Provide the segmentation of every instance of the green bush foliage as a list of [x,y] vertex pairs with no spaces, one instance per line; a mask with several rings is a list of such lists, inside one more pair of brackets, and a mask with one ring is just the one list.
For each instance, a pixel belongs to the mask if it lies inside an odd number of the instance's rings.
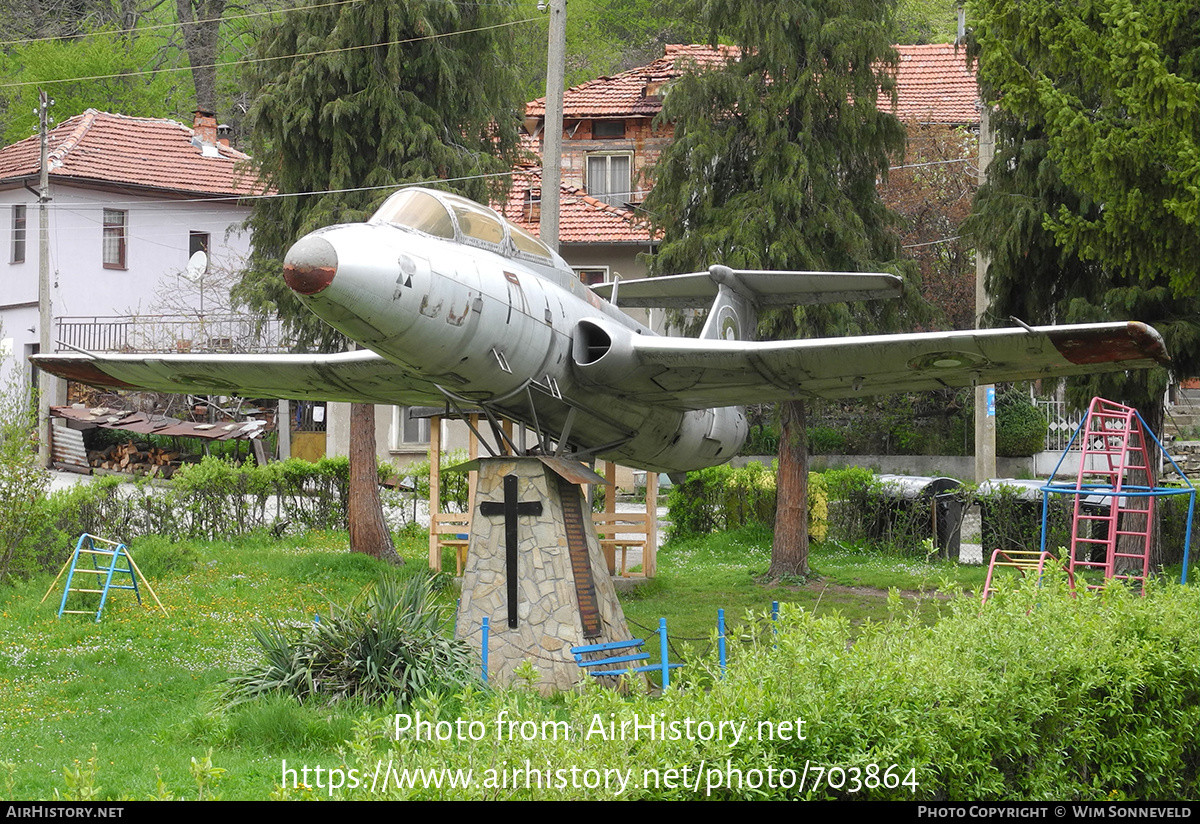
[[[667,496],[668,516],[671,524],[671,538],[705,535],[717,531],[725,531],[753,524],[774,525],[776,510],[776,463],[769,468],[758,462],[750,462],[740,468],[722,465],[688,473],[685,482],[673,486]],[[818,474],[810,473],[809,478],[809,535],[820,541],[825,536],[826,499],[824,482]]]
[[[0,581],[8,575],[25,575],[61,565],[70,554],[78,535],[87,532],[126,543],[144,535],[166,535],[175,538],[226,539],[282,525],[304,530],[346,530],[350,471],[346,457],[326,458],[314,463],[293,459],[258,466],[250,462],[238,464],[221,458],[206,457],[198,463],[182,467],[169,482],[142,480],[132,485],[112,476],[45,494],[45,473],[0,458],[0,503],[10,497],[0,515]],[[4,473],[22,472],[24,486],[5,482]],[[380,479],[393,470],[383,466]]]
[[[441,460],[439,478],[439,502],[443,512],[466,512],[469,505],[469,495],[468,472],[447,472],[446,469],[464,463],[470,459],[466,450],[457,450],[443,454]],[[414,495],[420,500],[429,500],[431,463],[428,459],[411,463],[399,474],[412,479],[414,487]]]
[[1038,408],[1030,403],[1027,395],[1018,391],[1010,391],[1001,394],[997,401],[996,420],[996,455],[1003,457],[1027,457],[1044,450],[1048,424],[1046,418]]
[[847,445],[847,441],[844,435],[834,427],[822,425],[807,428],[807,432],[809,453],[819,455],[844,453]]
[[[786,608],[776,628],[763,616],[731,645],[729,669],[722,680],[713,661],[689,664],[661,697],[647,696],[633,680],[629,696],[591,686],[547,701],[518,690],[417,701],[409,712],[428,722],[478,721],[487,734],[477,741],[466,735],[418,741],[411,732],[395,737],[392,718],[358,732],[344,763],[368,776],[364,786],[340,791],[345,798],[380,797],[368,780],[379,760],[409,769],[471,771],[467,787],[388,786],[387,795],[399,798],[480,798],[839,799],[986,802],[1056,799],[1106,801],[1129,799],[1175,801],[1200,797],[1200,669],[1200,636],[1195,631],[1195,591],[1173,585],[1153,586],[1143,600],[1122,587],[1071,596],[1058,573],[1039,589],[1033,580],[999,593],[981,610],[977,597],[963,596],[952,605],[952,614],[931,627],[907,619],[869,625],[856,635],[847,620]],[[694,732],[700,723],[744,725],[740,738],[683,734],[689,719]],[[525,723],[538,731],[531,739],[496,733],[498,717]],[[634,720],[679,731],[676,736],[631,733]],[[628,779],[624,785],[595,779],[617,770]]]
[[[10,384],[0,388],[0,582],[36,571],[39,559],[25,549],[45,518],[44,494],[49,482],[49,475],[40,467],[31,435],[37,430],[35,408],[28,392],[21,391],[20,371],[12,367]],[[9,366],[0,358],[0,371]]]
[[[1020,491],[1014,487],[1001,485],[998,489],[986,494],[976,489],[972,492],[969,499],[980,506],[986,562],[994,549],[1036,551],[1042,548],[1042,498],[1039,494],[1035,500],[1022,499]],[[1070,545],[1073,510],[1073,496],[1051,494],[1047,503],[1047,517],[1048,533],[1045,546],[1052,551]]]
[[233,705],[265,696],[287,694],[305,702],[332,704],[348,699],[409,704],[414,697],[431,692],[455,692],[480,682],[474,655],[465,643],[447,637],[444,608],[433,600],[434,578],[423,570],[403,581],[392,575],[385,575],[346,606],[330,604],[327,616],[300,629],[272,621],[254,629],[254,634],[266,660],[227,681],[226,699]]

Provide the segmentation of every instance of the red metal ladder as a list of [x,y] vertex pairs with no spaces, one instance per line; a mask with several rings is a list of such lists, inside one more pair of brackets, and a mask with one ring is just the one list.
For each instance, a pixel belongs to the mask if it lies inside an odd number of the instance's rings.
[[[1069,567],[1072,578],[1077,581],[1076,571],[1101,568],[1105,581],[1114,578],[1139,582],[1143,592],[1149,566],[1154,506],[1154,498],[1148,494],[1155,484],[1144,432],[1136,409],[1094,397],[1084,424],[1082,451],[1075,489]],[[1106,499],[1107,511],[1100,514],[1091,513],[1085,507],[1085,498],[1091,495]],[[1140,573],[1120,563],[1121,559],[1140,559]],[[1103,546],[1104,560],[1093,561],[1093,550]],[[1145,472],[1144,481],[1130,476],[1134,472]],[[1121,546],[1122,536],[1132,539]]]

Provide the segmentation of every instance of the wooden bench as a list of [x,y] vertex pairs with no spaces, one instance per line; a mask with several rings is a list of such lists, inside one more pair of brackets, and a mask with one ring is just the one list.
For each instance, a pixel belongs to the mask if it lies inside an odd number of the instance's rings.
[[431,517],[430,537],[436,544],[439,569],[442,549],[454,549],[456,564],[456,576],[462,576],[465,565],[469,545],[470,517],[469,513],[437,513]]
[[[682,667],[681,663],[668,663],[665,658],[660,664],[633,666],[634,662],[649,660],[650,654],[644,650],[645,639],[634,639],[629,641],[605,643],[572,647],[571,651],[578,666],[594,677],[618,677],[630,672],[638,673],[661,672],[664,687],[669,686],[669,670]],[[585,660],[585,656],[596,655],[606,656]]]
[[644,571],[648,540],[650,519],[647,513],[603,513],[593,513],[593,522],[611,575],[617,575],[616,553],[620,552],[621,560],[619,569],[621,577],[630,577],[627,567],[627,554],[630,549],[641,549],[643,562],[642,567]]

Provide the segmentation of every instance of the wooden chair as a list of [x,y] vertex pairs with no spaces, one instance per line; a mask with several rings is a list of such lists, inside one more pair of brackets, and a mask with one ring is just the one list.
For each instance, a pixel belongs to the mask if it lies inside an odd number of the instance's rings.
[[642,553],[644,573],[649,530],[649,515],[645,513],[605,513],[593,513],[593,519],[608,566],[610,575],[617,575],[616,554],[619,550],[621,556],[620,571],[621,577],[630,577],[627,567],[627,554],[630,549],[640,549]]
[[430,531],[437,545],[439,559],[443,549],[449,548],[454,550],[456,563],[456,576],[462,576],[465,565],[468,550],[471,525],[469,513],[438,513],[432,516]]

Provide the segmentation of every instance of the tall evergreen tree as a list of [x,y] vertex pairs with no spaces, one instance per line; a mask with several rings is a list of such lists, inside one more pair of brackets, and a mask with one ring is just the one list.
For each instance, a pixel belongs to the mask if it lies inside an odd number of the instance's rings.
[[[973,5],[973,51],[978,60],[982,94],[993,108],[997,152],[966,227],[990,260],[988,279],[991,321],[1000,326],[1011,314],[1029,322],[1069,323],[1132,319],[1150,322],[1163,333],[1177,374],[1185,376],[1200,372],[1200,298],[1197,294],[1196,259],[1200,252],[1200,225],[1195,221],[1200,170],[1200,14],[1193,3],[1171,1],[1134,7],[1123,0],[1093,0],[1083,3],[1037,0],[1017,6],[992,0],[980,0]],[[1075,379],[1068,384],[1070,397],[1080,407],[1097,394],[1135,405],[1154,431],[1162,429],[1167,370],[1158,368]]]
[[1195,262],[1200,258],[1200,9],[1194,0],[1160,0],[1151,4],[1119,0],[1031,0],[1017,4],[995,0],[975,0],[971,8],[980,81],[988,101],[997,107],[1000,120],[1010,119],[1046,141],[1046,155],[1064,184],[1079,195],[1079,209],[1063,203],[1042,221],[1057,243],[1074,255],[1143,282],[1170,282],[1181,294],[1200,285]]
[[[364,220],[396,184],[445,180],[445,185],[475,199],[485,199],[489,176],[512,169],[521,103],[514,95],[507,31],[510,5],[451,0],[376,0],[294,11],[263,35],[248,79],[254,103],[249,115],[250,151],[278,196],[257,201],[249,222],[254,234],[251,264],[235,296],[262,314],[278,314],[300,349],[332,351],[345,347],[345,340],[304,308],[281,280],[281,260],[292,243],[306,233],[326,225]],[[361,461],[374,461],[373,415],[351,410],[352,501],[367,501],[373,514],[379,511],[374,471],[362,471]],[[356,524],[357,506],[351,506],[351,549],[374,555],[395,555],[381,518],[376,526]]]
[[[714,69],[684,75],[665,97],[662,119],[673,124],[676,138],[657,166],[655,186],[645,206],[665,236],[652,266],[656,274],[693,270],[719,262],[733,267],[853,271],[893,266],[898,251],[876,183],[886,177],[891,157],[902,155],[905,135],[899,120],[876,105],[878,94],[893,87],[890,71],[897,60],[889,35],[895,0],[778,0],[749,4],[733,0],[704,0],[697,11],[713,40],[734,43],[740,57]],[[779,499],[770,575],[807,574],[807,460],[804,400],[799,398],[783,405],[779,463]],[[799,307],[762,316],[759,332],[778,337],[854,334],[886,326],[898,308],[887,301],[876,304]]]

